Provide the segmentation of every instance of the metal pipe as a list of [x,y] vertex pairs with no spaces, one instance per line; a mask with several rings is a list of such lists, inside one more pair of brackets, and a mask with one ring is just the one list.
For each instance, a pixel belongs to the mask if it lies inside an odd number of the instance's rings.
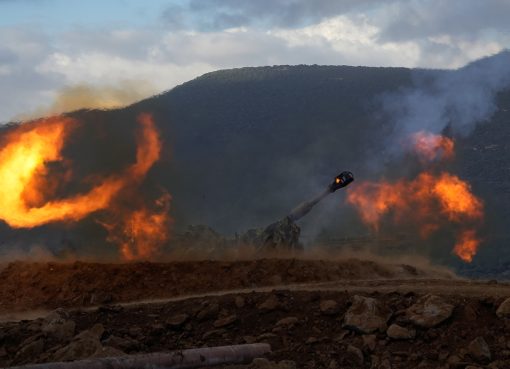
[[271,352],[270,344],[262,343],[249,344],[204,348],[190,349],[168,353],[155,353],[103,358],[90,359],[68,362],[62,362],[35,364],[6,368],[2,369],[173,369],[196,368],[224,364],[234,364],[249,363],[255,358],[261,357],[266,354]]

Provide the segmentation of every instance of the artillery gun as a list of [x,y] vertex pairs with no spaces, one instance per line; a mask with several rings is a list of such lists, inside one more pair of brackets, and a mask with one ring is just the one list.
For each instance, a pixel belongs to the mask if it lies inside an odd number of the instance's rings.
[[299,241],[300,229],[296,222],[310,212],[315,205],[330,194],[341,188],[345,187],[355,180],[351,172],[345,171],[335,177],[332,183],[328,185],[326,189],[310,200],[302,203],[291,211],[287,216],[276,222],[271,224],[265,228],[253,229],[246,231],[240,238],[240,243],[255,246],[259,251],[296,250],[300,249]]

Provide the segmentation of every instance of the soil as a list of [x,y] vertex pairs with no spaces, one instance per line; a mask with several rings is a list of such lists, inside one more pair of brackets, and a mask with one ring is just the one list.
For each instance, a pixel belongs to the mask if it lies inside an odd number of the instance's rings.
[[[493,281],[472,281],[440,276],[406,265],[384,265],[373,262],[353,261],[260,260],[240,262],[192,262],[188,263],[107,265],[78,263],[65,265],[55,264],[12,264],[2,271],[0,299],[5,313],[19,312],[32,308],[67,307],[57,311],[75,326],[69,337],[54,337],[45,327],[48,318],[41,317],[0,323],[0,366],[57,361],[61,352],[80,339],[84,332],[95,331],[100,323],[97,345],[120,355],[261,342],[270,343],[272,351],[266,358],[271,362],[249,364],[250,368],[339,368],[470,368],[510,368],[510,319],[498,316],[495,311],[510,294],[510,285]],[[346,314],[358,296],[372,298],[390,314],[385,327],[369,333],[345,325]],[[407,309],[432,293],[452,309],[439,324],[429,327],[419,326],[403,318]],[[88,298],[75,299],[81,293],[99,293],[100,287],[109,287],[111,302],[94,304]],[[387,326],[397,324],[405,330],[416,332],[412,338],[392,338]],[[488,356],[480,355],[475,346],[481,342],[487,343]],[[50,298],[42,298],[44,292],[57,287],[64,291],[54,292]],[[20,305],[16,306],[9,301],[9,293],[14,293]],[[74,359],[88,357],[77,350]],[[164,299],[157,301],[134,301],[151,298]],[[69,281],[68,288],[57,285]]]
[[352,259],[334,261],[291,259],[260,259],[241,261],[188,261],[161,263],[147,263],[110,264],[78,262],[70,263],[38,263],[16,262],[8,264],[0,273],[0,313],[66,307],[91,306],[101,304],[166,298],[208,292],[302,283],[346,280],[405,278],[429,277],[437,273],[404,264],[392,264]]

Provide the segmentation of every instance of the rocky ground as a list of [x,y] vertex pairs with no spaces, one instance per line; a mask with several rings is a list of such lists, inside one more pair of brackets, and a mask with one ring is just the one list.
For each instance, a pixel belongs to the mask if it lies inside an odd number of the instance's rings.
[[408,275],[405,279],[386,278],[372,279],[352,278],[326,282],[312,282],[305,285],[282,286],[220,293],[209,291],[196,297],[182,297],[156,302],[122,304],[118,302],[91,307],[69,305],[27,320],[8,319],[0,324],[0,366],[5,367],[30,363],[81,359],[89,357],[109,356],[258,342],[270,343],[273,353],[246,366],[252,368],[442,368],[510,368],[510,299],[510,286],[493,281],[477,282],[443,279],[411,279]]

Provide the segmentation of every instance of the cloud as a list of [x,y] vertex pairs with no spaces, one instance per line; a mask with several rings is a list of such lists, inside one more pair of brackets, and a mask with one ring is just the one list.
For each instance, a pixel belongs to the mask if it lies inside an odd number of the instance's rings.
[[380,37],[382,41],[389,40],[396,41],[411,40],[427,38],[434,38],[447,35],[451,38],[461,37],[467,40],[474,41],[480,38],[492,38],[506,34],[510,31],[510,23],[507,16],[510,12],[510,2],[498,0],[489,0],[481,2],[476,0],[452,0],[448,1],[432,0],[402,2],[395,6],[384,7],[384,16],[380,17],[381,30]]
[[[191,0],[183,5],[172,4],[163,12],[163,18],[169,26],[175,29],[192,28],[202,31],[215,31],[245,26],[267,28],[277,27],[288,28],[297,28],[320,22],[325,19],[343,14],[356,9],[363,9],[381,2],[376,0],[317,0],[313,1],[303,0],[259,0],[255,1],[247,0]],[[385,0],[391,2],[397,0]]]
[[483,56],[494,54],[510,46],[510,30],[502,14],[508,14],[509,6],[506,1],[489,0],[482,6],[475,0],[454,0],[446,2],[437,0],[408,1],[398,0],[365,1],[345,0],[318,0],[313,2],[302,0],[262,0],[258,1],[236,0],[187,0],[166,8],[163,14],[164,23],[141,27],[117,27],[105,24],[94,28],[81,25],[48,33],[28,26],[0,27],[0,93],[3,98],[0,108],[0,123],[44,106],[50,106],[60,99],[60,91],[70,86],[84,86],[96,92],[107,86],[117,86],[125,80],[136,80],[153,87],[152,91],[164,91],[206,72],[226,68],[283,64],[344,64],[374,66],[393,66],[439,68],[457,68]]

